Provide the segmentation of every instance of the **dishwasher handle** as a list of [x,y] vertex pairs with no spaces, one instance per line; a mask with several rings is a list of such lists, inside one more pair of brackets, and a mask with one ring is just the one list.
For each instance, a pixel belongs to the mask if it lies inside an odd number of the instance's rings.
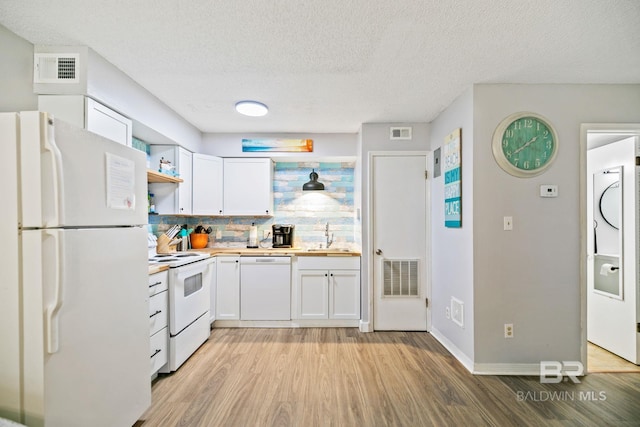
[[240,264],[268,264],[270,265],[279,264],[289,265],[291,262],[291,258],[287,256],[254,256],[246,257],[242,256],[244,257],[240,257]]

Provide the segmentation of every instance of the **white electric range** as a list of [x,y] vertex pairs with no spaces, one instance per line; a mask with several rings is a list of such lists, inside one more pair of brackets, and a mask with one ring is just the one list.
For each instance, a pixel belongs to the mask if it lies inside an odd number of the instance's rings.
[[176,370],[208,339],[210,332],[210,295],[213,276],[212,259],[208,253],[196,252],[178,252],[167,254],[157,254],[150,246],[149,259],[149,265],[169,265],[168,279],[169,305],[169,351],[167,364],[160,368],[159,372],[168,373]]

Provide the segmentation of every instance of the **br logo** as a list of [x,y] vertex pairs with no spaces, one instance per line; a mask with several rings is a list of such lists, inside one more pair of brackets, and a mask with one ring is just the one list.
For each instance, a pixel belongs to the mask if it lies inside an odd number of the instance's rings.
[[584,375],[584,368],[582,363],[578,361],[540,361],[540,383],[558,383],[562,382],[564,377],[565,382],[569,379],[575,384],[580,383],[580,380],[576,377]]

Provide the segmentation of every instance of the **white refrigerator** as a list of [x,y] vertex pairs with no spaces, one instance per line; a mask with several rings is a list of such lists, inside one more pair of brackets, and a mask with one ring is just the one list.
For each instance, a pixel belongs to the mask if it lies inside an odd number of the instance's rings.
[[3,154],[0,169],[0,233],[2,237],[0,293],[0,417],[33,426],[132,426],[151,403],[147,247],[146,154],[57,120],[43,112],[0,113],[0,146]]

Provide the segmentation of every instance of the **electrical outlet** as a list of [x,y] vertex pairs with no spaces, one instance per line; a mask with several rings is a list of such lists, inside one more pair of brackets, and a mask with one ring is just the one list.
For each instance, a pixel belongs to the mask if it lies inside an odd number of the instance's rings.
[[216,231],[215,238],[217,239],[221,239],[222,237],[222,233],[220,229],[216,229]]
[[445,309],[445,315],[447,319],[450,319],[450,309],[451,308],[447,307]]
[[513,338],[514,334],[513,324],[504,324],[504,337],[507,338]]
[[270,231],[268,229],[264,229],[266,230],[263,230],[263,239],[267,239],[270,235]]

